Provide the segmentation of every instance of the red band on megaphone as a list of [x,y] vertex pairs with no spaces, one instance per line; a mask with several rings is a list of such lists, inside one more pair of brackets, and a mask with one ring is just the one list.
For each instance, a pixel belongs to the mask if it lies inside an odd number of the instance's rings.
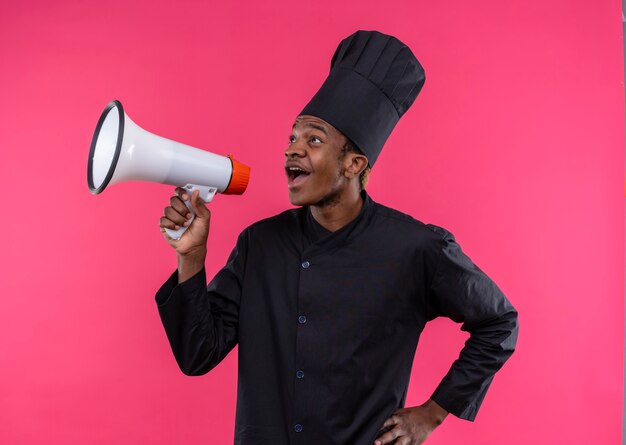
[[244,193],[248,185],[249,181],[250,171],[250,167],[240,162],[235,160],[231,154],[228,154],[228,158],[231,160],[232,166],[232,172],[231,179],[228,186],[223,193],[225,194],[235,194],[240,195]]

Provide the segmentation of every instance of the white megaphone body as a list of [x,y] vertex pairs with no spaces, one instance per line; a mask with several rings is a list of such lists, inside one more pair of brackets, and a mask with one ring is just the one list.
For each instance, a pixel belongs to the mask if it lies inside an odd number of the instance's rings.
[[[201,198],[206,202],[210,202],[216,193],[233,194],[243,194],[248,185],[250,168],[229,156],[222,156],[167,139],[148,132],[135,124],[124,111],[121,103],[115,100],[107,105],[98,122],[92,139],[88,162],[88,183],[90,191],[94,194],[99,194],[109,185],[125,181],[135,180],[162,183],[186,188],[191,196],[191,191],[199,189]],[[187,228],[183,227],[177,230],[165,229],[169,236],[174,239],[179,239]],[[186,204],[192,214],[191,222],[195,216],[189,199]]]

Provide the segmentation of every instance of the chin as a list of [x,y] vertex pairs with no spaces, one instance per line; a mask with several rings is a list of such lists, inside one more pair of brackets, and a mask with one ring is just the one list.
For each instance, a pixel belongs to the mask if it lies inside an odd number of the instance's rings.
[[291,193],[290,191],[289,196],[289,200],[292,205],[297,206],[306,206],[311,205],[314,203],[310,200],[305,199],[307,198],[301,196],[300,197],[298,193]]
[[291,204],[295,206],[306,206],[329,207],[338,204],[341,200],[341,194],[336,190],[332,190],[325,194],[314,194],[313,196],[302,193],[294,192],[289,192],[289,199]]
[[288,191],[290,203],[295,206],[310,206],[317,205],[319,201],[324,198],[324,194],[319,189],[313,190],[306,188],[297,187]]

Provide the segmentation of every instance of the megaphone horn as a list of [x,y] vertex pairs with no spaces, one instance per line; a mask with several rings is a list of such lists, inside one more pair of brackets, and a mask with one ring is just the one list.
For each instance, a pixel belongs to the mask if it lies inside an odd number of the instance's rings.
[[[114,100],[108,104],[99,118],[91,143],[88,164],[87,180],[90,191],[94,194],[99,194],[109,185],[132,180],[147,181],[185,187],[189,192],[189,196],[196,189],[200,191],[200,197],[206,202],[211,202],[215,193],[232,194],[244,194],[249,181],[250,167],[235,160],[231,155],[222,156],[155,135],[143,129],[134,123],[124,111],[121,102]],[[187,228],[183,227],[177,230],[165,229],[169,236],[174,239],[179,239]],[[189,199],[186,204],[192,214],[192,222],[195,215]]]

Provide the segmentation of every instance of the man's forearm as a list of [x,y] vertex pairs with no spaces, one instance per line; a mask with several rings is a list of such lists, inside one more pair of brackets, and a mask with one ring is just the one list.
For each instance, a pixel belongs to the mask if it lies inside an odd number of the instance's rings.
[[496,372],[500,369],[513,352],[515,348],[518,330],[517,313],[507,301],[503,299],[502,310],[491,319],[482,321],[478,318],[464,322],[463,329],[470,332],[470,337],[466,342],[459,355],[431,397],[456,416],[466,420],[473,421]]
[[184,255],[178,255],[178,282],[179,284],[189,279],[203,269],[207,253],[205,248],[201,250]]

